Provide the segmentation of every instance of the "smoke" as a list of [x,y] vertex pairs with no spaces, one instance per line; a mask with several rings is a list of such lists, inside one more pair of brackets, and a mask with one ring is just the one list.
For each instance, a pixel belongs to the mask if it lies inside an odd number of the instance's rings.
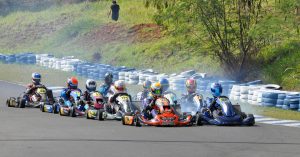
[[79,3],[88,0],[0,0],[0,14],[1,16],[5,16],[12,12],[19,11],[40,11],[46,9],[50,7],[62,5],[64,4]]

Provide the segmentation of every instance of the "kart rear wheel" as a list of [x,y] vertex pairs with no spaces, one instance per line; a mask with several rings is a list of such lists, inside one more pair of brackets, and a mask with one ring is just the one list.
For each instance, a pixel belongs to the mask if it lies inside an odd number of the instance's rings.
[[59,112],[60,116],[63,116],[63,113],[62,115],[63,111],[63,109],[64,108],[60,107]]
[[40,105],[40,110],[43,112],[45,112],[44,106],[45,108],[44,104],[42,105]]
[[76,117],[76,112],[74,107],[71,107],[70,112],[70,116],[72,117]]
[[123,115],[122,118],[122,124],[125,125],[125,115]]
[[58,114],[58,107],[55,103],[53,106],[53,112],[54,114]]
[[101,109],[98,111],[97,118],[99,121],[104,121],[104,112],[106,112],[102,109]]
[[254,115],[253,114],[249,114],[248,113],[247,118],[253,118],[253,122],[248,124],[248,126],[253,126],[255,123]]
[[6,103],[7,107],[11,107],[10,104],[11,99],[7,99]]
[[88,112],[90,111],[88,109],[85,114],[85,115],[87,119],[91,119],[89,116]]
[[199,112],[196,116],[196,121],[195,121],[197,126],[202,126],[203,125],[202,120],[202,114],[200,113]]
[[142,126],[139,119],[137,115],[135,117],[135,126],[137,127],[141,127]]
[[26,100],[25,99],[21,99],[21,101],[19,103],[18,107],[21,108],[25,108]]

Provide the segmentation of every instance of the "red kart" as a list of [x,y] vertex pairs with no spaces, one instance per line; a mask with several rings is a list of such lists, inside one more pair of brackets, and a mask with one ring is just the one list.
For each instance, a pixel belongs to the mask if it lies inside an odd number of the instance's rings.
[[179,115],[175,114],[174,110],[175,109],[170,106],[170,103],[168,99],[163,97],[159,97],[155,102],[155,105],[154,109],[150,112],[154,112],[157,114],[151,119],[147,118],[144,113],[140,114],[141,113],[137,113],[135,117],[135,125],[138,126],[146,125],[153,126],[188,126],[192,125],[191,118],[192,120],[192,116],[190,115],[185,115],[184,117]]

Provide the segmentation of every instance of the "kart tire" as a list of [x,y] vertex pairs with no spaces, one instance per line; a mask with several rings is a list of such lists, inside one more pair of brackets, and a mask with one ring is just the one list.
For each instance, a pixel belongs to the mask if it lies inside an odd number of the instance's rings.
[[7,107],[11,107],[10,104],[11,99],[7,99],[6,103]]
[[62,116],[63,116],[62,113],[61,109],[62,111],[62,108],[59,108],[59,115]]
[[89,110],[87,110],[85,114],[86,118],[86,119],[90,119],[88,115]]
[[197,126],[202,126],[203,125],[202,120],[202,114],[198,113],[196,116],[196,121],[195,121]]
[[125,125],[125,115],[123,115],[122,118],[122,124]]
[[42,112],[45,112],[44,107],[44,105],[40,105],[40,108]]
[[70,110],[70,116],[72,117],[76,117],[76,112],[74,107],[73,106]]
[[58,110],[57,112],[58,108],[58,107],[55,103],[53,106],[53,112],[54,114],[58,114]]
[[248,126],[253,126],[255,123],[255,119],[253,114],[247,114],[247,118],[250,117],[250,118],[254,118],[254,119],[253,123],[249,123]]
[[137,127],[141,127],[142,126],[140,121],[137,115],[135,117],[135,126]]
[[105,111],[102,109],[101,109],[98,111],[97,118],[99,121],[104,121],[104,120],[103,116]]
[[18,107],[21,108],[25,108],[26,100],[25,99],[21,99],[21,101],[19,103]]

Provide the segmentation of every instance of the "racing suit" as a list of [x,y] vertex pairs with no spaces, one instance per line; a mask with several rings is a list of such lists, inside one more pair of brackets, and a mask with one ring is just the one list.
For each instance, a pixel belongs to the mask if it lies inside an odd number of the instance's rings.
[[31,102],[30,97],[34,94],[35,94],[36,89],[39,87],[45,88],[47,92],[46,94],[47,94],[48,99],[51,104],[55,101],[54,100],[53,96],[52,91],[47,89],[46,86],[45,86],[41,84],[36,85],[32,83],[27,85],[27,89],[23,96],[23,100],[24,98],[27,102]]
[[[72,102],[70,100],[71,95],[70,95],[73,90],[76,90],[80,92],[81,94],[79,95],[82,95],[82,93],[80,89],[74,89],[66,88],[64,89],[63,89],[61,93],[61,97],[63,100],[63,102],[60,102],[70,107],[71,105],[72,107]],[[78,107],[79,110],[84,110],[84,106],[81,105],[79,106]]]

